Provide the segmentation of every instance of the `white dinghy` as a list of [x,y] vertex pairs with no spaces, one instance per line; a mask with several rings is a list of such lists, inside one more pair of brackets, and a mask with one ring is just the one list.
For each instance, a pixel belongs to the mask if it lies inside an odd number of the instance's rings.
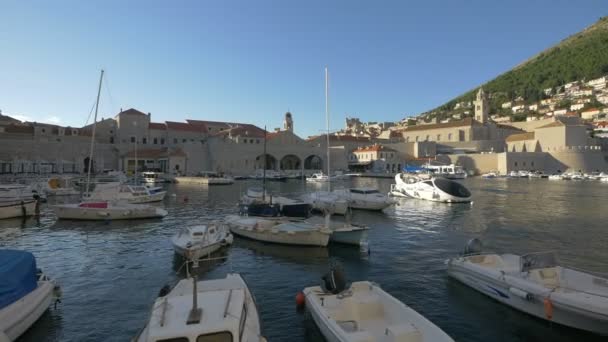
[[232,244],[234,238],[225,225],[211,224],[209,225],[201,225],[183,228],[175,235],[171,239],[172,244],[176,253],[190,260],[196,260],[207,256],[225,246]]
[[161,293],[155,302],[148,323],[133,341],[142,342],[177,341],[184,342],[219,341],[242,342],[266,342],[265,338],[261,336],[261,325],[255,301],[245,282],[239,274],[229,274],[223,279],[200,281],[194,279],[184,279],[178,282],[176,286],[167,293]]
[[334,269],[325,279],[325,290],[321,286],[309,287],[303,290],[306,306],[316,324],[325,338],[329,342],[365,342],[372,341],[393,342],[453,341],[445,332],[414,310],[381,289],[378,285],[368,281],[353,282],[347,289],[341,277]]
[[226,221],[232,233],[239,236],[265,242],[306,246],[319,246],[323,247],[327,246],[332,232],[323,226],[313,226],[305,222],[294,222],[283,220],[276,220],[257,217],[243,217],[234,215],[228,217]]
[[373,188],[350,188],[346,189],[334,190],[333,193],[337,195],[342,199],[347,201],[350,208],[366,210],[382,210],[395,203],[386,195]]
[[608,336],[608,279],[572,269],[559,266],[554,253],[534,253],[520,256],[511,254],[481,254],[481,241],[474,239],[468,243],[463,256],[447,260],[448,275],[502,303],[529,314],[555,323]]
[[29,252],[14,250],[0,250],[0,341],[11,341],[15,340],[34,324],[60,294],[59,286],[42,273],[37,270],[35,257]]

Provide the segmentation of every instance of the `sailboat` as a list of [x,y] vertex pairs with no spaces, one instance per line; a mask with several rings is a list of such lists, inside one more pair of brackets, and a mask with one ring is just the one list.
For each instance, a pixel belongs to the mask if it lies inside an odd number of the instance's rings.
[[[51,207],[59,219],[86,220],[107,220],[130,219],[161,218],[167,215],[167,211],[161,208],[147,205],[133,204],[119,200],[110,200],[90,201],[86,200],[78,203],[55,205]],[[85,198],[90,197],[90,182],[94,148],[97,117],[101,90],[103,80],[104,70],[101,70],[98,91],[95,108],[95,113],[93,125],[88,165]]]
[[320,173],[315,174],[311,177],[306,178],[306,182],[325,182],[327,185],[327,191],[315,191],[304,196],[304,200],[308,203],[312,205],[313,209],[324,212],[329,211],[335,214],[345,215],[348,209],[348,201],[341,198],[337,195],[331,192],[331,184],[330,161],[329,118],[328,82],[328,70],[326,66],[325,71],[325,104],[326,126],[326,132],[327,144],[326,148],[327,152],[327,175]]

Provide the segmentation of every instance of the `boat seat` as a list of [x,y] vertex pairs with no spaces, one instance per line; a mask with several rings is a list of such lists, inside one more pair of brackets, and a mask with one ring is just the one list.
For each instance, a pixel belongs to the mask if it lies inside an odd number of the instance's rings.
[[351,332],[347,333],[349,340],[348,338],[349,341],[358,342],[375,342],[376,340],[369,332],[365,331],[357,331],[355,332]]
[[360,302],[355,305],[356,310],[357,314],[358,320],[362,321],[367,320],[372,320],[377,319],[384,316],[384,308],[382,304],[374,301],[367,302]]
[[499,268],[503,266],[503,264],[502,260],[498,257],[494,255],[475,255],[467,258],[471,263],[477,264],[481,266],[495,268]]
[[546,287],[554,289],[559,287],[559,275],[555,267],[550,267],[552,268],[547,268],[535,270],[530,271],[535,275],[536,280],[538,281]]
[[397,342],[423,342],[423,335],[413,324],[409,323],[403,323],[396,325],[392,325],[386,328],[385,333],[387,337],[386,341]]

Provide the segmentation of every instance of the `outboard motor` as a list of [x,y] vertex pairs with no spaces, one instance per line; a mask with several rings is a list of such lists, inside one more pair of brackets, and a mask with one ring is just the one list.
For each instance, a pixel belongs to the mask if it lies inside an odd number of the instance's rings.
[[329,293],[336,294],[340,293],[346,289],[346,278],[344,272],[341,267],[336,265],[330,268],[330,270],[327,274],[322,277],[323,282],[321,286],[324,291]]
[[472,238],[474,239],[469,240],[466,245],[464,251],[464,255],[472,255],[479,254],[482,252],[483,246],[481,241],[477,238]]

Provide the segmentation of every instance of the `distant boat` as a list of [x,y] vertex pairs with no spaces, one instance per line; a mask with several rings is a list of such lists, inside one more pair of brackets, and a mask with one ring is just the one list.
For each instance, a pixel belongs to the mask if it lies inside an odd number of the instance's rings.
[[364,281],[354,282],[347,288],[343,277],[333,272],[324,277],[324,286],[314,286],[303,289],[307,309],[327,342],[376,341],[388,341],[453,342],[451,338],[438,327],[417,312],[383,290],[380,286],[372,282]]
[[9,250],[0,250],[0,341],[11,341],[16,340],[37,321],[40,317],[49,307],[53,300],[60,296],[59,286],[36,267],[36,261],[33,255],[27,251]]
[[497,178],[499,176],[498,172],[494,171],[492,171],[481,175],[482,178],[490,179],[491,178]]
[[313,210],[322,211],[328,211],[334,214],[343,215],[347,214],[348,208],[348,201],[342,198],[337,194],[331,192],[323,191],[316,191],[304,195],[303,198],[304,202],[309,203],[312,207]]
[[144,183],[153,184],[162,183],[166,183],[170,182],[170,180],[166,178],[164,173],[160,172],[146,171],[142,172],[141,171],[141,175]]
[[198,281],[194,278],[181,280],[167,293],[162,290],[154,304],[149,320],[133,341],[141,342],[178,341],[182,342],[191,341],[267,342],[265,338],[261,336],[261,324],[255,300],[245,282],[239,274],[228,274],[226,278],[202,281]]
[[208,171],[204,171],[195,176],[183,176],[175,177],[175,182],[178,183],[192,184],[213,185],[229,185],[234,183],[234,178],[220,173]]
[[208,225],[201,225],[183,228],[175,235],[171,239],[172,244],[176,253],[189,260],[196,260],[207,256],[225,246],[232,244],[233,238],[226,225],[210,224]]
[[464,255],[449,259],[447,263],[449,276],[502,303],[529,314],[548,321],[608,336],[608,279],[580,271],[560,266],[554,254],[550,252],[534,253],[520,256],[512,254],[487,254],[482,252],[481,241],[474,239],[467,244]]

